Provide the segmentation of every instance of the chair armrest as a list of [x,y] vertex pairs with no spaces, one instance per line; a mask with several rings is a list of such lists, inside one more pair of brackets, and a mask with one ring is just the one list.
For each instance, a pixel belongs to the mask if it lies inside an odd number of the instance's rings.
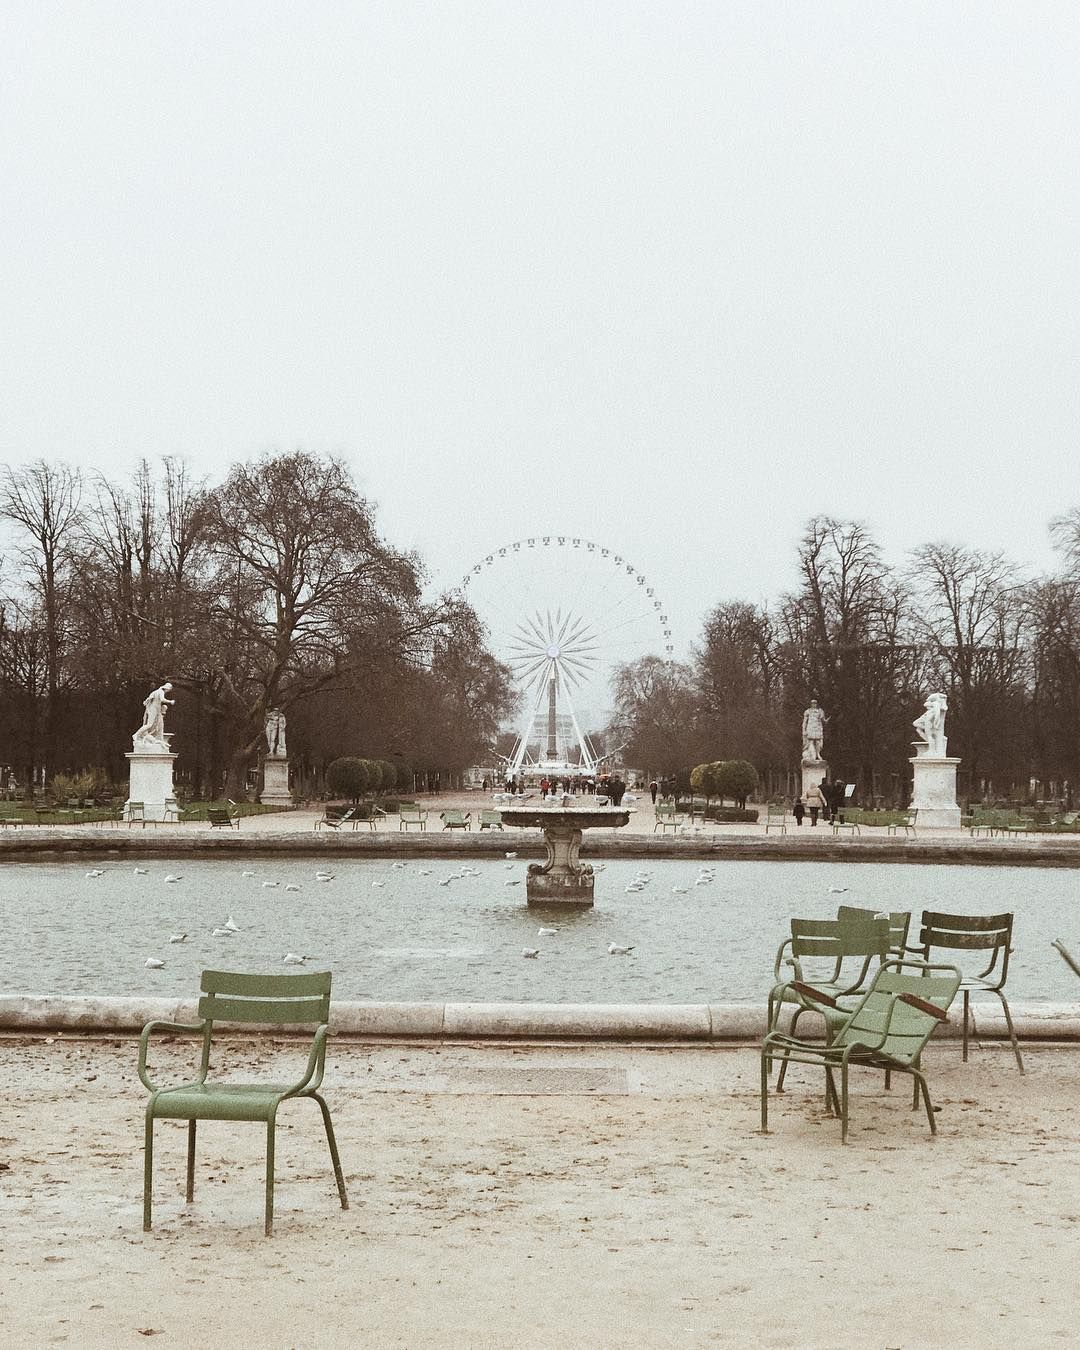
[[[150,1080],[147,1070],[146,1063],[150,1038],[153,1033],[160,1031],[167,1031],[188,1034],[200,1034],[205,1037],[207,1024],[203,1022],[195,1024],[182,1024],[159,1020],[146,1023],[140,1035],[138,1069],[139,1078],[148,1091],[155,1092],[160,1088]],[[200,1076],[195,1082],[205,1081],[206,1068],[204,1063],[200,1070]]]
[[321,1084],[323,1075],[325,1044],[329,1029],[326,1023],[319,1025],[315,1031],[307,1065],[303,1077],[286,1091],[284,1098],[306,1091],[316,1091]]
[[913,1007],[933,1017],[942,1022],[948,1022],[948,1013],[937,1006],[910,993],[903,993],[898,996],[898,1001]]
[[783,941],[778,949],[774,965],[774,980],[778,982],[781,977],[781,967],[783,964],[795,966],[797,970],[797,964],[793,958],[789,957],[785,960],[784,955],[785,950],[791,945],[791,939],[788,938]]
[[790,983],[789,987],[794,990],[801,996],[826,1005],[835,1009],[843,1011],[836,999],[829,995],[800,980],[795,980]]

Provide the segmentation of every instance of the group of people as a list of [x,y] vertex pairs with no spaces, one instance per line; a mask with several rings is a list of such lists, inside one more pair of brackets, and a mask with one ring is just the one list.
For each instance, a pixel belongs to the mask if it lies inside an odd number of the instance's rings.
[[805,816],[809,813],[811,826],[817,826],[819,815],[827,822],[840,815],[845,801],[845,785],[839,778],[831,782],[823,778],[821,783],[813,785],[807,790],[804,797],[797,797],[793,806],[793,814],[797,825],[801,828]]
[[[594,795],[606,796],[614,805],[619,805],[626,790],[626,784],[617,775],[602,774],[597,777],[585,776],[541,777],[535,786],[539,788],[542,799],[554,798],[559,796]],[[524,777],[510,776],[505,781],[505,792],[516,795],[523,793],[527,785]]]

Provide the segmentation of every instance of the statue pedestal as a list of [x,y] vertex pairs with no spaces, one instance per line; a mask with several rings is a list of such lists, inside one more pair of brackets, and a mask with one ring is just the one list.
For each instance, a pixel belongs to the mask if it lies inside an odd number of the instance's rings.
[[[130,806],[132,802],[142,802],[144,819],[160,821],[166,820],[167,804],[175,803],[175,790],[173,784],[173,767],[176,755],[168,750],[141,750],[126,753],[129,764],[129,796],[124,813],[126,819],[130,818]],[[168,809],[170,813],[175,809],[170,805]]]
[[292,801],[289,785],[288,758],[274,756],[263,760],[263,785],[259,799],[262,804],[285,807],[292,806]]
[[812,787],[819,787],[823,779],[829,779],[828,763],[822,759],[812,761],[803,759],[802,764],[802,786],[801,791],[804,801],[808,790]]
[[960,758],[917,755],[910,759],[913,769],[913,791],[910,808],[917,813],[916,823],[920,826],[960,828],[961,813],[956,801],[956,774]]

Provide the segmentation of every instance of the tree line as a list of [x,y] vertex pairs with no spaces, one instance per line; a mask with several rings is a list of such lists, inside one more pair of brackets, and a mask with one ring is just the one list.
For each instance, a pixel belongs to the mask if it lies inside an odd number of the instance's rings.
[[1038,796],[1072,798],[1080,785],[1080,509],[1050,524],[1062,561],[1052,576],[1028,576],[1000,552],[940,543],[921,546],[899,567],[890,567],[864,524],[821,516],[811,519],[797,545],[798,586],[771,605],[723,601],[708,614],[690,660],[676,663],[653,658],[619,669],[615,680],[616,724],[630,761],[652,772],[687,773],[691,765],[718,760],[746,760],[753,764],[770,794],[791,794],[799,785],[801,711],[815,697],[828,715],[824,752],[831,773],[858,785],[861,800],[904,805],[910,788],[913,723],[930,691],[941,690],[948,696],[948,752],[962,759],[957,782],[965,801],[1027,797],[1034,779]]
[[286,712],[291,763],[302,781],[316,787],[325,764],[345,753],[391,763],[425,783],[448,782],[482,758],[514,705],[508,670],[491,656],[477,615],[455,594],[426,599],[423,561],[380,537],[373,511],[338,458],[295,451],[234,464],[219,484],[195,479],[181,459],[142,462],[129,483],[50,460],[6,469],[0,479],[0,516],[7,525],[0,563],[0,762],[26,792],[45,778],[90,769],[115,785],[126,783],[125,759],[147,690],[171,678],[177,703],[168,716],[177,754],[177,778],[193,796],[243,798],[263,752],[265,716],[272,707]]

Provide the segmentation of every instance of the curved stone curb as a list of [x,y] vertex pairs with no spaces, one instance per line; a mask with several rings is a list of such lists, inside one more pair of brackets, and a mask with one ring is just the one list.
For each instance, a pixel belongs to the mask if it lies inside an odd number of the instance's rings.
[[[342,1035],[423,1039],[563,1039],[584,1040],[759,1041],[765,1031],[765,1007],[733,1004],[603,1004],[342,1002],[332,1004],[332,1029]],[[156,1019],[189,1023],[198,1019],[194,999],[32,995],[0,996],[0,1030],[8,1032],[138,1032],[146,1022]],[[1012,1009],[1018,1037],[1032,1040],[1080,1040],[1080,1004],[1016,1004]],[[1004,1039],[1008,1033],[999,1005],[979,1004],[972,1007],[975,1039]],[[961,1033],[956,1009],[938,1034],[953,1038]]]
[[[174,831],[131,831],[83,826],[74,831],[32,826],[0,834],[0,860],[61,860],[89,855],[101,858],[264,856],[406,858],[500,857],[513,850],[523,859],[545,856],[541,831],[515,830],[471,834],[371,832],[336,834],[328,832],[213,831],[196,823]],[[695,837],[654,836],[598,830],[587,836],[582,855],[587,859],[677,859],[728,861],[813,861],[827,863],[930,863],[958,865],[1061,867],[1080,868],[1080,840],[1053,839],[879,838],[803,834],[799,836],[720,835]]]

